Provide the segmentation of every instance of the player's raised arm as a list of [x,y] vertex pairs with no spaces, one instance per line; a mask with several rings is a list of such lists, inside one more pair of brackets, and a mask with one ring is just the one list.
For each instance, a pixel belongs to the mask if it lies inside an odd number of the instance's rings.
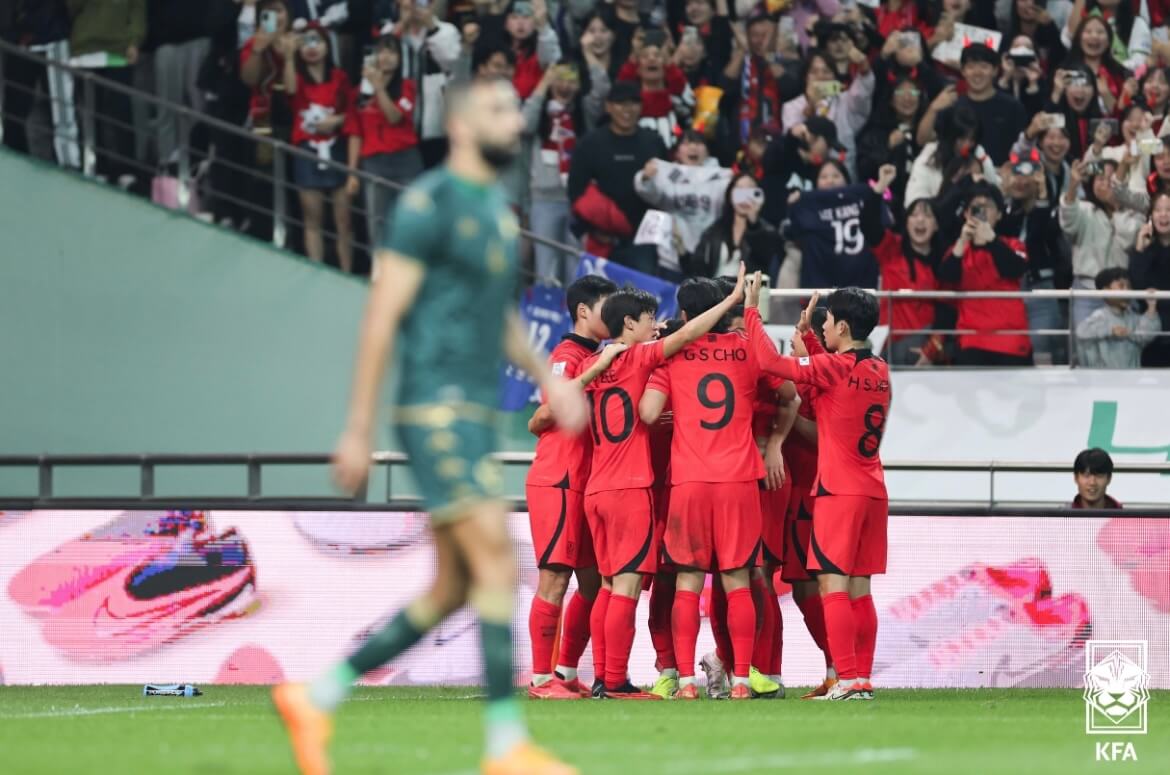
[[584,388],[608,369],[618,355],[628,349],[629,345],[621,342],[612,342],[604,347],[597,361],[588,369],[577,377],[576,381]]
[[346,425],[334,453],[333,473],[336,484],[344,492],[351,494],[357,491],[367,477],[370,464],[372,430],[381,383],[401,321],[413,304],[425,274],[424,264],[391,251],[379,251],[377,260],[383,265],[372,285],[361,327]]
[[570,382],[554,376],[542,357],[532,350],[518,316],[514,311],[509,311],[506,323],[505,349],[508,359],[537,380],[545,394],[553,418],[560,427],[572,433],[581,431],[588,421],[588,408],[580,384],[575,381]]
[[647,425],[653,425],[660,417],[665,407],[668,397],[667,395],[657,390],[652,386],[648,386],[639,403],[639,416],[643,423]]
[[742,261],[739,268],[735,290],[718,304],[690,320],[677,331],[663,339],[663,357],[670,358],[684,347],[710,331],[726,314],[744,298],[745,276],[746,268]]

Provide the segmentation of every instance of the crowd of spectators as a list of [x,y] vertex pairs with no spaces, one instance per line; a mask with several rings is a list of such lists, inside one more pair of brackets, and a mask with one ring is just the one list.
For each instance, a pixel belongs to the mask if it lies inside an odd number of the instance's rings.
[[[351,169],[405,184],[444,158],[443,92],[450,82],[491,76],[513,81],[527,121],[524,153],[503,178],[508,195],[528,230],[666,279],[727,274],[741,260],[769,275],[774,287],[862,286],[917,290],[1170,289],[1170,140],[1169,0],[401,0],[8,0],[0,4],[0,34],[5,40],[246,128],[254,138],[275,137]],[[1104,367],[1170,365],[1170,303],[1077,299],[1072,304],[1040,296],[1028,299],[976,299],[884,305],[892,361],[906,365],[1070,363]],[[119,90],[97,89],[96,172],[128,188],[142,187],[141,159],[172,175],[180,146],[199,150],[214,193],[205,207],[223,224],[268,237],[274,224],[254,203],[272,201],[271,181],[249,171],[272,168],[270,145],[141,109]],[[364,184],[342,169],[298,157],[289,167],[306,255],[353,271],[355,230],[376,245],[396,188]],[[4,143],[79,167],[71,88],[26,59],[4,58]],[[530,261],[538,281],[566,283],[576,269],[570,255],[537,242]],[[1024,332],[1074,330],[1075,337]]]

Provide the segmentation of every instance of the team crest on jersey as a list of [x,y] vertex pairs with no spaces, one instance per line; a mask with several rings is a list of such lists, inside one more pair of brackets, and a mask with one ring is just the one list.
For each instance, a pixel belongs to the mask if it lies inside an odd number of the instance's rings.
[[566,362],[558,362],[553,364],[551,370],[553,375],[558,377],[563,376],[566,368]]
[[809,366],[811,361],[810,356],[799,357],[798,362],[800,366]]

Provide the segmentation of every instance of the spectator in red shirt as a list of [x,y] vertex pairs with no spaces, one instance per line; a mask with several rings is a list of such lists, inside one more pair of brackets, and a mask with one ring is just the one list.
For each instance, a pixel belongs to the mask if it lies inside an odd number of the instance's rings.
[[1074,479],[1078,492],[1070,507],[1074,509],[1121,509],[1122,505],[1105,491],[1111,482],[1114,469],[1114,464],[1109,454],[1101,448],[1089,448],[1079,453],[1074,461]]
[[[416,97],[416,83],[402,75],[400,39],[393,35],[386,35],[378,40],[375,50],[365,63],[354,131],[349,140],[349,161],[351,167],[358,166],[367,173],[405,185],[423,172],[423,163],[413,119]],[[382,184],[366,185],[364,201],[371,245],[383,245],[385,221],[398,196],[398,189]]]
[[[938,225],[930,199],[918,199],[910,204],[902,227],[898,232],[888,231],[875,250],[883,290],[934,291],[939,287],[934,273],[942,253],[937,237]],[[940,341],[925,332],[935,326],[936,302],[932,300],[896,300],[883,302],[881,306],[881,323],[895,330],[913,330],[921,333],[905,334],[890,333],[889,363],[899,365],[925,365],[933,361],[932,354],[937,354]]]
[[[684,73],[675,65],[668,63],[665,35],[659,31],[648,31],[637,54],[635,79],[640,83],[642,104],[640,126],[656,131],[668,148],[673,147],[683,127],[693,113],[695,98]],[[619,74],[619,80],[630,74],[632,69],[628,64]]]
[[295,55],[286,57],[284,68],[284,87],[290,99],[293,116],[292,144],[317,156],[317,162],[298,156],[294,158],[292,180],[298,188],[303,217],[305,252],[311,260],[322,262],[325,257],[323,226],[325,197],[331,194],[339,267],[346,272],[352,271],[352,232],[350,214],[350,199],[356,182],[348,184],[345,172],[327,162],[345,163],[347,148],[345,138],[356,130],[354,118],[355,98],[348,78],[342,69],[333,66],[329,40],[322,27],[315,22],[310,24],[299,38],[299,46]]
[[561,49],[556,31],[550,23],[546,3],[542,0],[517,0],[512,6],[505,23],[505,29],[516,58],[515,72],[512,83],[521,99],[528,99],[540,81],[546,68],[557,62],[561,56]]
[[285,60],[295,49],[295,38],[290,31],[291,25],[291,16],[284,0],[262,0],[257,6],[258,23],[255,34],[242,45],[240,52],[240,78],[252,91],[249,113],[252,128],[263,134],[271,133],[272,121],[272,93],[283,86],[280,80],[285,67]]
[[[963,210],[964,223],[957,241],[946,253],[937,271],[938,279],[963,291],[1019,291],[1028,266],[1024,245],[1016,239],[998,236],[995,230],[1004,210],[1002,194],[995,185],[982,181],[970,185]],[[967,298],[959,301],[957,328],[976,332],[959,335],[956,364],[970,366],[1032,366],[1032,345],[1027,334],[995,334],[997,330],[1027,331],[1028,318],[1021,298],[997,299]]]

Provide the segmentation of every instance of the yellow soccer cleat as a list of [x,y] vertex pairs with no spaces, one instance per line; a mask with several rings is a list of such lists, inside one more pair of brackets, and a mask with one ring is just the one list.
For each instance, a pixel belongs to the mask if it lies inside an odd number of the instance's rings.
[[648,692],[664,699],[671,699],[679,689],[679,683],[678,678],[664,675],[660,675],[653,687],[648,690]]
[[549,753],[529,742],[516,745],[506,756],[483,762],[481,768],[482,775],[579,775],[579,770],[560,761]]
[[287,730],[297,766],[302,775],[328,775],[330,768],[327,749],[334,728],[330,715],[313,706],[308,697],[307,689],[303,684],[286,684],[277,685],[272,692],[273,702]]
[[781,690],[781,685],[772,680],[762,673],[756,667],[751,667],[749,674],[749,684],[753,698],[768,698],[775,697]]

